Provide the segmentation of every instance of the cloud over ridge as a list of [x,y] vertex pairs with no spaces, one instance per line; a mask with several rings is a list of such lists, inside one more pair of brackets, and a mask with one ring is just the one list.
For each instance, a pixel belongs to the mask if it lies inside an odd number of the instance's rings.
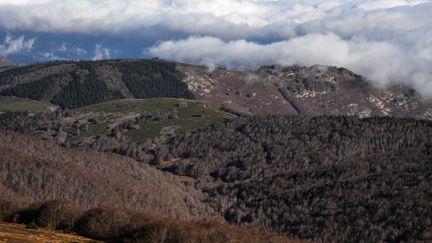
[[23,35],[18,37],[15,37],[9,34],[7,34],[3,43],[0,44],[0,56],[6,56],[14,54],[18,54],[18,53],[30,51],[32,49],[36,39],[35,38],[27,39]]
[[364,75],[381,87],[392,84],[403,83],[419,90],[425,95],[432,95],[432,83],[427,82],[432,79],[430,71],[432,60],[420,59],[407,50],[387,42],[371,41],[356,37],[346,41],[333,33],[326,34],[309,34],[288,40],[265,44],[260,44],[243,40],[239,40],[226,42],[220,39],[212,37],[191,37],[184,40],[163,42],[156,46],[151,47],[145,50],[148,54],[171,60],[210,66],[219,66],[234,69],[256,69],[263,65],[273,64],[290,65],[300,65],[311,66],[315,64],[322,64],[346,67],[357,73]]

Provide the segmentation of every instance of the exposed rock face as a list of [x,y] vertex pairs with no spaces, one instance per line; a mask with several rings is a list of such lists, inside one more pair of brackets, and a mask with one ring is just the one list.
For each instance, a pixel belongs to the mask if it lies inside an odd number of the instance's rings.
[[98,77],[104,81],[108,89],[109,90],[113,92],[117,91],[121,93],[121,95],[125,97],[126,98],[131,98],[135,97],[133,95],[123,81],[123,77],[122,73],[117,70],[116,68],[109,65],[101,65],[101,66],[97,68],[96,73]]

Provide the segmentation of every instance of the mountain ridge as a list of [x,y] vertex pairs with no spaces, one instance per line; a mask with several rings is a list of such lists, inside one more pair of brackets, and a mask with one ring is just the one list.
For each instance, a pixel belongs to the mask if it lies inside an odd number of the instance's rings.
[[0,72],[0,95],[27,98],[48,102],[67,108],[75,108],[115,99],[169,97],[175,98],[196,99],[200,101],[223,104],[226,109],[238,114],[255,115],[275,114],[290,115],[353,115],[362,117],[377,116],[412,117],[422,119],[432,119],[432,101],[420,97],[414,90],[400,86],[385,88],[376,88],[365,78],[344,68],[318,65],[310,67],[269,65],[254,71],[237,71],[218,68],[213,70],[206,67],[172,62],[158,59],[146,60],[135,60],[80,61],[76,62],[61,61],[14,67]]

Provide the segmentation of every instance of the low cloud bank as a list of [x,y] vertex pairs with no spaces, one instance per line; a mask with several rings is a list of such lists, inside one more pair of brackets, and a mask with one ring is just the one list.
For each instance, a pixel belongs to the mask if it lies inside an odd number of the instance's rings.
[[416,52],[386,41],[372,41],[359,37],[354,37],[350,39],[344,39],[333,33],[325,34],[309,34],[283,41],[266,44],[260,44],[244,40],[226,41],[213,37],[192,37],[182,40],[166,41],[145,50],[145,54],[175,61],[211,66],[217,66],[241,70],[256,69],[263,65],[273,64],[290,65],[298,64],[308,66],[316,64],[334,65],[348,68],[353,71],[366,77],[380,87],[398,83],[402,83],[418,90],[421,94],[432,97],[432,61],[420,55],[421,49]]

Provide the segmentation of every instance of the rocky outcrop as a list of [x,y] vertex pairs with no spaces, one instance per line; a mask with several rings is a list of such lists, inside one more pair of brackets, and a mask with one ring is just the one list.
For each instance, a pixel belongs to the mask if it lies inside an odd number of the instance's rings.
[[183,65],[180,70],[185,73],[184,81],[198,100],[210,101],[228,104],[251,113],[259,115],[265,114],[342,115],[365,117],[376,116],[386,116],[424,118],[430,117],[431,101],[425,100],[409,88],[398,86],[383,88],[374,87],[363,77],[343,68],[317,65],[311,67],[291,66],[265,66],[254,72],[238,72],[220,69],[212,70],[202,67]]

